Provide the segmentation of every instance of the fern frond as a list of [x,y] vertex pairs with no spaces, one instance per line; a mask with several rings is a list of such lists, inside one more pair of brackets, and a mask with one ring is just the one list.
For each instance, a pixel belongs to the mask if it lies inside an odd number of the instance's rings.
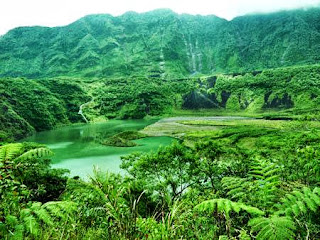
[[24,238],[24,233],[25,229],[23,224],[19,224],[14,227],[13,238],[11,239],[19,240],[23,240]]
[[[280,179],[279,175],[271,175],[270,177],[266,177],[265,180],[267,182],[273,182],[271,183],[279,181],[279,177]],[[273,173],[277,173],[277,171],[273,171]]]
[[48,157],[53,155],[53,153],[50,149],[41,147],[43,148],[38,148],[30,150],[24,153],[15,160],[25,160],[37,158]]
[[222,186],[226,189],[229,190],[227,194],[232,199],[240,200],[241,199],[246,196],[250,187],[250,183],[247,178],[231,177],[224,177],[221,182],[222,182]]
[[251,238],[249,234],[248,235],[247,231],[243,230],[240,230],[240,232],[239,237],[238,235],[239,240],[251,240]]
[[245,202],[249,205],[260,206],[258,207],[268,208],[274,205],[277,200],[277,197],[279,189],[279,185],[281,184],[279,172],[277,165],[264,161],[257,159],[253,160],[253,161],[248,174],[248,178],[230,177],[226,177],[222,179],[222,184],[224,188],[228,190],[227,195],[231,197],[231,199],[235,199],[239,201]]
[[49,204],[47,203],[44,204],[46,209],[50,212],[50,215],[57,217],[55,218],[60,218],[62,220],[66,220],[65,215],[61,210],[60,208],[57,208],[55,204],[51,204],[54,202],[49,202]]
[[315,212],[316,212],[318,208],[320,205],[320,196],[317,189],[312,190],[311,192],[310,188],[304,187],[302,191],[298,191],[296,190],[289,194],[287,194],[285,198],[281,199],[282,204],[277,204],[276,207],[278,209],[275,214],[280,215],[285,215],[290,216],[294,215],[297,216],[302,214],[306,214],[309,210]]
[[230,201],[231,200],[220,198],[222,199],[218,199],[208,200],[203,202],[199,204],[195,207],[195,210],[201,212],[215,212],[224,213],[227,217],[231,211],[238,213],[242,210],[247,212],[252,215],[256,216],[260,216],[265,214],[264,212],[257,208],[250,206],[248,206],[242,203]]
[[259,170],[250,170],[248,174],[253,178],[258,179],[264,179],[263,172]]
[[250,168],[249,175],[250,176],[254,179],[267,181],[268,182],[272,182],[279,178],[279,170],[276,164],[272,163],[266,162],[262,160],[255,159],[252,164]]
[[32,235],[37,236],[39,232],[40,226],[37,219],[32,213],[32,212],[31,208],[27,208],[22,210],[21,209],[20,216],[21,221],[22,219],[23,225],[25,230]]
[[312,192],[315,194],[320,195],[320,188],[318,187],[314,188],[314,190]]
[[46,209],[42,208],[41,208],[33,210],[35,215],[36,215],[38,219],[42,221],[46,224],[51,226],[53,225],[53,221],[52,218]]
[[268,177],[269,176],[273,176],[279,172],[279,170],[277,169],[275,164],[269,164],[269,165],[263,168],[263,172],[264,176]]
[[19,220],[13,216],[8,216],[6,225],[10,223],[18,226],[20,222],[21,228],[16,230],[22,231],[22,237],[24,232],[33,236],[34,237],[38,237],[43,224],[53,226],[55,218],[59,217],[59,220],[67,220],[70,216],[69,212],[75,211],[76,208],[74,203],[70,202],[49,202],[45,204],[38,202],[34,202],[30,207],[21,210]]
[[13,227],[18,224],[18,220],[16,216],[8,215],[5,217],[5,224],[9,226]]
[[229,212],[231,212],[234,208],[234,211],[238,213],[240,209],[237,205],[236,207],[234,203],[233,205],[231,201],[224,201],[224,208],[222,208],[222,211],[225,211],[229,216]]
[[71,219],[71,217],[77,210],[77,204],[73,202],[67,201],[51,201],[53,202],[48,202],[43,205],[42,208],[47,210],[52,218],[58,218],[63,221],[68,221],[66,220]]
[[261,216],[265,214],[265,212],[255,207],[250,206],[243,204],[242,203],[240,207],[243,211],[244,210],[252,215],[254,215]]
[[296,203],[298,206],[301,213],[307,213],[307,209],[303,201],[297,201]]
[[22,144],[20,143],[14,143],[12,144],[7,144],[3,146],[0,147],[0,162],[11,160],[18,154],[19,154],[22,148]]
[[30,215],[25,217],[24,216],[23,221],[24,225],[26,230],[32,235],[37,236],[39,235],[40,226],[37,220],[33,215]]
[[24,218],[31,215],[31,209],[29,208],[24,208],[26,209],[22,209],[20,212],[20,218]]
[[315,202],[314,201],[314,200],[310,198],[307,198],[304,200],[307,207],[309,209],[314,212],[316,212],[318,208],[318,204]]
[[251,226],[251,232],[256,233],[257,231],[256,239],[259,240],[289,240],[294,239],[295,235],[294,231],[296,228],[294,223],[291,218],[285,217],[281,217],[274,215],[269,218],[259,217],[260,218],[255,218],[249,221],[249,226]]

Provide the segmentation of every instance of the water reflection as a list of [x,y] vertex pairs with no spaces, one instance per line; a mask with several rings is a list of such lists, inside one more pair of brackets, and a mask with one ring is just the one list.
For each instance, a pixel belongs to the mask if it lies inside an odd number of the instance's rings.
[[30,141],[45,144],[52,149],[55,154],[52,158],[52,163],[53,167],[57,167],[70,169],[72,177],[77,175],[86,178],[88,174],[91,174],[94,165],[104,170],[123,173],[119,166],[121,162],[120,156],[128,154],[135,151],[140,151],[145,152],[155,150],[161,145],[169,145],[174,139],[167,137],[152,137],[136,140],[139,146],[128,148],[120,148],[100,145],[96,138],[102,135],[107,137],[123,131],[132,130],[139,130],[154,122],[154,120],[112,120],[105,123],[74,125],[59,128],[55,130],[47,131],[38,133],[28,138],[24,139],[24,141]]

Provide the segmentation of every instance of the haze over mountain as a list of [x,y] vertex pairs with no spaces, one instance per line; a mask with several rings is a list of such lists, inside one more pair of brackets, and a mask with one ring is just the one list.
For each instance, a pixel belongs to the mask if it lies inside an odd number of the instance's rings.
[[283,11],[278,13],[250,15],[239,17],[229,21],[214,16],[186,15],[179,15],[169,10],[157,10],[141,14],[130,12],[118,17],[104,14],[86,16],[67,26],[51,28],[47,27],[21,27],[12,30],[0,38],[0,76],[20,76],[36,78],[41,77],[64,76],[99,77],[139,76],[166,77],[186,77],[197,73],[208,74],[220,72],[243,72],[292,65],[317,63],[320,58],[318,54],[320,49],[320,8],[313,8],[306,10]]
[[197,14],[204,15],[215,15],[230,20],[238,16],[242,16],[249,13],[268,13],[283,10],[289,10],[301,8],[307,8],[320,6],[320,0],[284,0],[280,1],[276,0],[207,0],[190,1],[178,0],[120,0],[114,1],[110,5],[110,1],[100,0],[83,1],[71,0],[66,1],[62,0],[32,0],[25,1],[17,0],[11,0],[2,2],[0,10],[0,35],[3,35],[11,29],[21,26],[45,26],[50,27],[63,26],[69,24],[86,15],[106,13],[115,16],[119,16],[129,11],[134,11],[140,13],[151,11],[157,9],[167,8],[172,10],[177,13]]

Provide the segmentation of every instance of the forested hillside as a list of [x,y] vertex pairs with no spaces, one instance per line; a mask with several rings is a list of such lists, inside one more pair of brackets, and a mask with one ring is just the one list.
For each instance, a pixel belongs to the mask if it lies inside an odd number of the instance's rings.
[[213,16],[205,16],[179,15],[169,10],[161,10],[140,14],[129,12],[116,18],[110,15],[95,15],[87,16],[67,26],[51,28],[45,27],[24,27],[13,29],[0,38],[0,76],[20,77],[24,76],[32,78],[55,76],[110,77],[136,76],[145,77],[179,78],[198,73],[209,74],[220,72],[244,72],[291,65],[315,63],[319,61],[320,39],[320,9],[315,8],[307,10],[287,11],[263,15],[255,15],[239,17],[229,21]]
[[259,71],[248,73],[228,75],[218,75],[198,78],[195,89],[185,96],[183,107],[191,109],[208,108],[220,108],[238,112],[242,110],[249,112],[260,112],[272,109],[285,110],[288,112],[303,113],[308,113],[316,114],[319,106],[320,86],[320,70],[319,65],[310,65],[308,66],[300,66]]
[[139,119],[149,116],[160,116],[180,109],[191,110],[207,109],[218,110],[213,114],[239,114],[257,117],[274,118],[290,118],[312,120],[320,119],[319,113],[320,91],[320,70],[319,65],[309,65],[274,69],[242,74],[219,74],[210,76],[175,79],[170,80],[158,78],[103,78],[88,80],[73,78],[34,79],[12,78],[6,78],[0,79],[0,120],[0,142],[6,139],[17,139],[27,136],[33,132],[51,129],[59,125],[86,121],[78,114],[81,105],[85,104],[82,111],[87,120],[92,122],[115,118],[120,119]]
[[35,131],[39,131],[48,130],[62,124],[66,124],[79,121],[82,118],[78,114],[79,106],[90,98],[79,84],[74,81],[59,79],[41,81],[19,78],[4,78],[0,80],[0,143],[4,141],[11,141],[14,139],[19,139],[31,134]]

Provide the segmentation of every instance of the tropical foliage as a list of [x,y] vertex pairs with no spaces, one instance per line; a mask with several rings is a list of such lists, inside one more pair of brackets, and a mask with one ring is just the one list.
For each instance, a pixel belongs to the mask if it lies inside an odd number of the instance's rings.
[[137,78],[97,79],[93,80],[73,78],[59,78],[35,80],[5,78],[0,80],[0,142],[7,142],[22,138],[35,131],[47,130],[63,124],[86,121],[78,114],[82,105],[82,112],[88,121],[104,120],[114,118],[127,119],[132,118],[136,119],[148,116],[157,116],[174,112],[181,109],[216,109],[216,113],[226,115],[241,111],[241,114],[268,119],[292,119],[317,120],[319,116],[320,74],[318,65],[263,70],[258,73],[249,73],[235,76],[227,75],[219,75],[207,77],[196,77],[185,79]]
[[[178,15],[168,10],[160,10],[143,14],[127,13],[121,16],[97,15],[87,16],[65,27],[53,28],[36,27],[15,29],[0,38],[0,128],[0,239],[182,239],[269,240],[320,239],[320,122],[320,72],[318,64],[320,39],[319,8],[269,14],[245,16],[228,21],[212,16],[200,16]],[[180,114],[246,115],[255,118],[217,121],[208,118],[173,122],[172,135],[177,137],[175,142],[154,152],[144,153],[137,152],[123,157],[121,167],[125,174],[104,172],[96,168],[87,180],[67,176],[68,170],[50,168],[50,159],[53,152],[45,146],[35,143],[11,143],[37,131],[49,130],[67,123],[104,121],[111,118],[127,119]],[[136,132],[125,132],[111,136],[95,136],[95,140],[110,146],[134,146],[131,140],[146,136]]]
[[[62,239],[102,239],[269,239],[318,239],[320,226],[318,217],[320,206],[320,192],[318,175],[307,176],[311,170],[320,168],[317,159],[320,136],[307,128],[297,128],[295,123],[280,121],[277,127],[282,129],[283,135],[265,128],[266,120],[261,120],[261,127],[256,126],[254,120],[244,129],[240,119],[238,123],[226,121],[225,126],[213,132],[192,132],[185,135],[181,141],[160,149],[153,153],[136,153],[123,157],[122,168],[128,172],[126,176],[96,170],[89,180],[85,181],[77,178],[69,178],[67,183],[62,170],[48,168],[46,158],[52,153],[42,145],[26,144],[8,144],[0,148],[2,190],[0,234],[4,239]],[[297,169],[291,167],[300,162],[304,167]],[[197,121],[189,121],[184,124],[204,124]]]

